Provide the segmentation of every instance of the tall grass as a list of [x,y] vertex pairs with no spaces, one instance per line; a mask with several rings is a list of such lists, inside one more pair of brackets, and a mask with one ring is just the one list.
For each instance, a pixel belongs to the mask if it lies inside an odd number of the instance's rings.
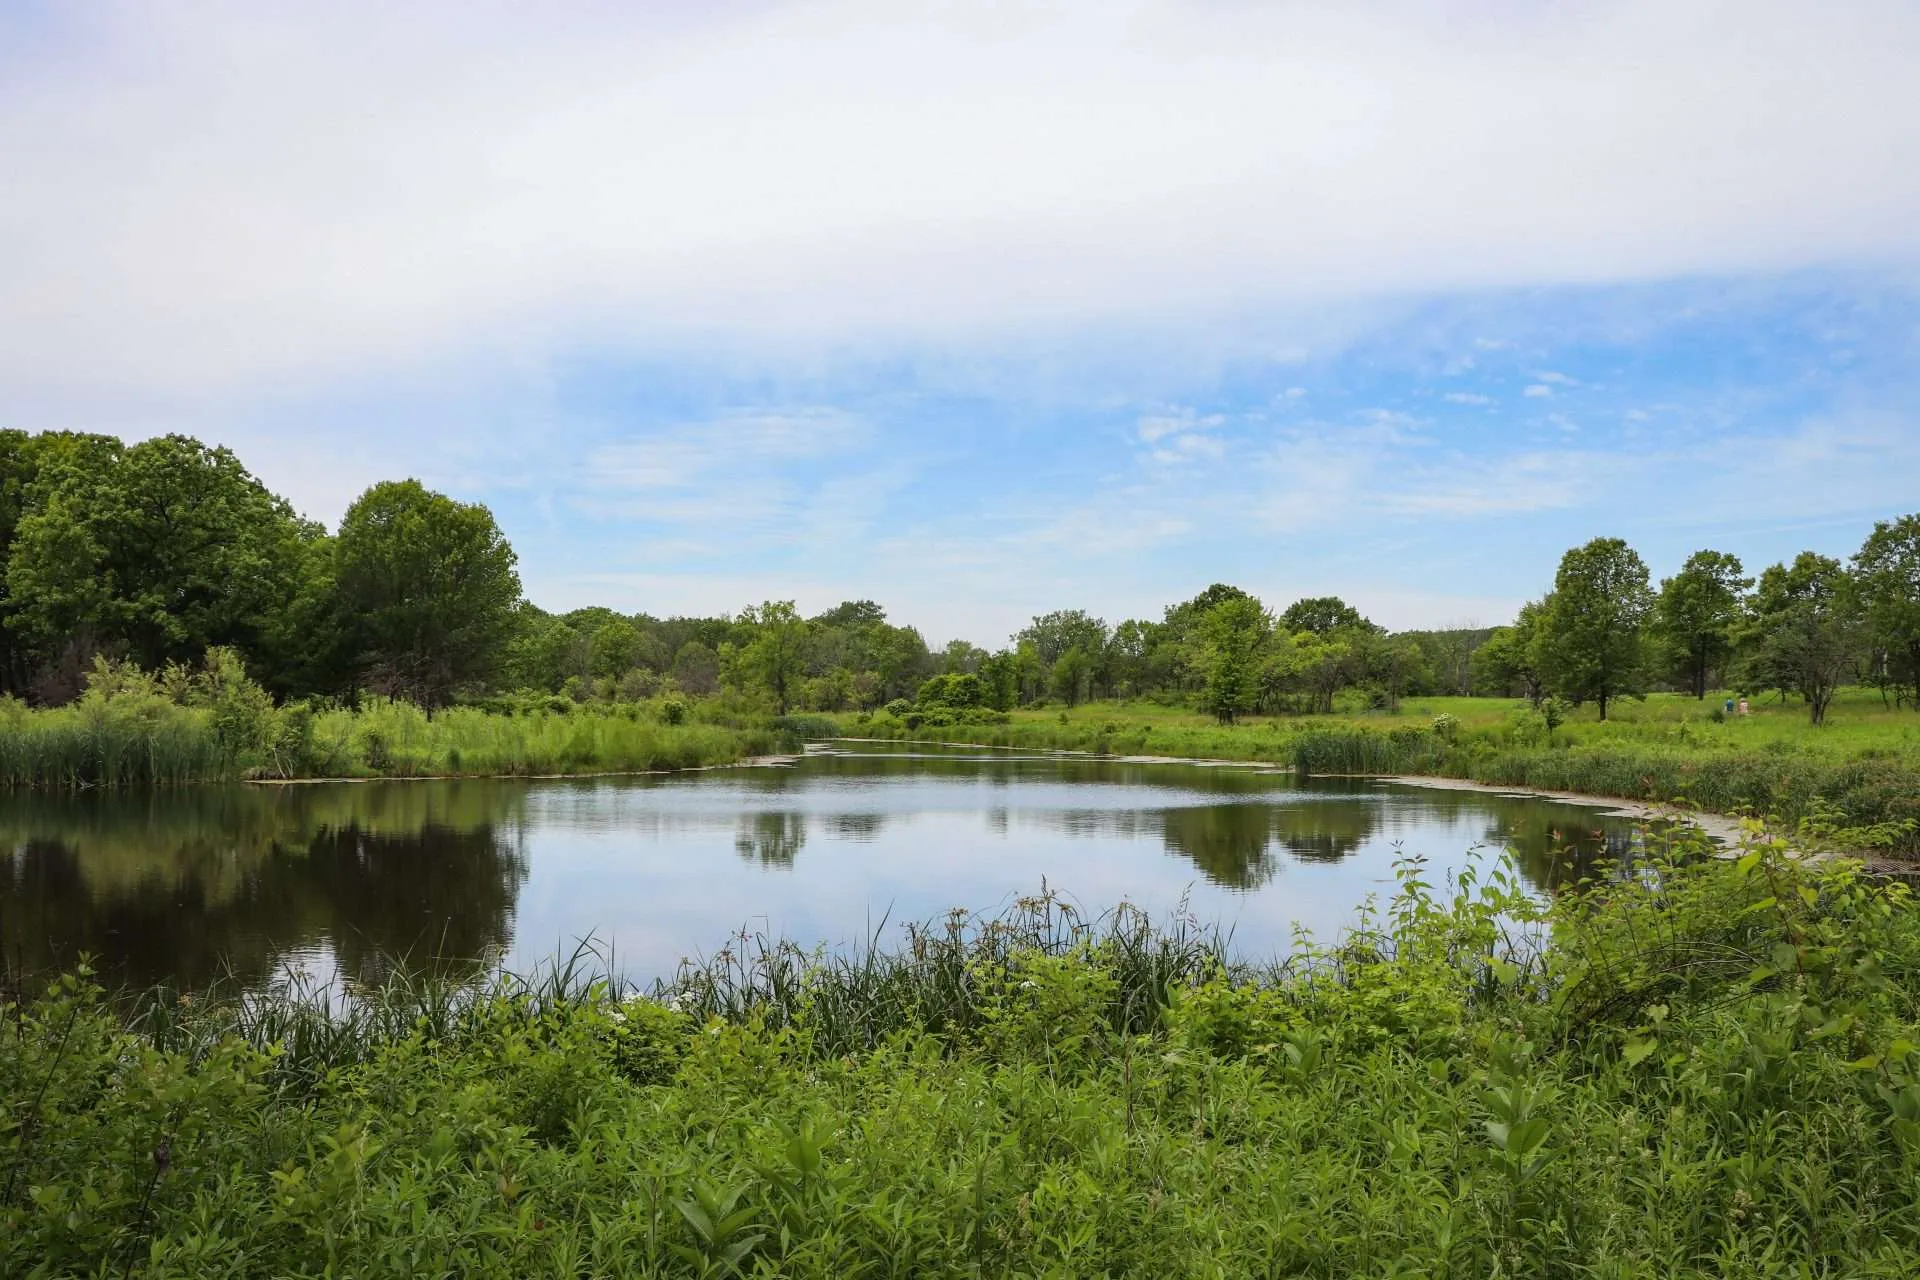
[[90,692],[69,706],[34,710],[12,699],[0,699],[0,789],[118,789],[264,778],[486,776],[645,771],[705,767],[778,752],[796,739],[773,726],[733,727],[704,723],[667,723],[652,706],[628,706],[503,714],[462,707],[432,713],[403,702],[369,700],[360,709],[312,712],[302,705],[276,708],[262,698],[240,718],[216,706],[182,705],[149,688]]
[[1776,840],[1757,840],[1736,863],[1706,858],[1682,844],[1546,906],[1517,893],[1497,869],[1482,881],[1431,886],[1412,863],[1383,908],[1288,969],[1238,966],[1219,936],[1184,920],[1152,928],[1125,910],[1088,920],[1045,893],[1001,917],[928,922],[895,946],[837,960],[754,938],[640,997],[591,978],[592,957],[531,979],[401,981],[334,997],[288,988],[189,1005],[173,994],[116,1012],[78,975],[0,1012],[0,1273],[44,1275],[897,1276],[1909,1276],[1920,1249],[1920,918],[1904,889],[1866,882],[1845,865],[1793,862]]

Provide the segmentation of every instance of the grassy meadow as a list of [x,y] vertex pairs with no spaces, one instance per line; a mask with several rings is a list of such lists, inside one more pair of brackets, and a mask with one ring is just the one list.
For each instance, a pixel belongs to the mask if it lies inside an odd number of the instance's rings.
[[466,988],[402,978],[330,1005],[294,989],[190,1002],[159,991],[115,1008],[80,975],[0,1005],[0,1274],[43,1276],[1208,1276],[1909,1277],[1920,1244],[1920,921],[1903,889],[1861,881],[1846,864],[1801,864],[1764,841],[1735,863],[1656,853],[1631,876],[1541,905],[1494,867],[1481,880],[1433,886],[1409,863],[1390,903],[1279,969],[1235,965],[1216,936],[1123,913],[1088,922],[1044,895],[997,919],[932,921],[887,951],[835,958],[748,938],[643,997],[591,983],[578,967]]
[[[1888,707],[1871,690],[1845,689],[1837,698],[1825,725],[1813,726],[1798,701],[1754,701],[1749,717],[1723,717],[1723,695],[1701,701],[1672,693],[1616,702],[1602,723],[1591,707],[1573,710],[1553,728],[1523,700],[1479,698],[1408,698],[1395,713],[1359,710],[1316,716],[1246,717],[1230,727],[1189,709],[1144,702],[1092,702],[1075,707],[1014,711],[1005,724],[918,724],[887,715],[839,718],[843,734],[1023,748],[1273,762],[1323,774],[1421,774],[1695,806],[1720,813],[1774,814],[1790,821],[1824,817],[1858,829],[1920,820],[1920,714]],[[1868,834],[1882,847],[1906,855],[1920,854],[1915,832],[1889,829]]]

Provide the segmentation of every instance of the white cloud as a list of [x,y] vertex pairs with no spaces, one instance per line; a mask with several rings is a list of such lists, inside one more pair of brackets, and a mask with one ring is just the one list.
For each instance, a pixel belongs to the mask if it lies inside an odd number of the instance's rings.
[[1160,464],[1177,465],[1201,459],[1217,460],[1225,456],[1225,442],[1211,432],[1226,421],[1221,414],[1201,415],[1189,407],[1175,412],[1143,416],[1138,420],[1137,433],[1140,440],[1150,446],[1147,456]]
[[820,408],[777,412],[740,412],[705,421],[651,431],[596,449],[588,460],[581,479],[588,488],[627,490],[685,489],[704,482],[715,473],[846,452],[865,442],[871,434],[865,422],[836,410]]
[[1574,387],[1580,385],[1575,379],[1563,373],[1549,370],[1536,372],[1533,376],[1539,382],[1559,386]]
[[1537,383],[1526,386],[1522,394],[1529,398],[1551,398],[1554,394],[1553,387],[1544,384]]
[[825,0],[733,6],[512,7],[481,4],[126,3],[35,11],[47,28],[1,52],[0,385],[38,405],[81,393],[167,398],[316,383],[462,358],[501,361],[576,350],[942,340],[1108,321],[1181,327],[1197,316],[1374,293],[1618,280],[1909,258],[1920,251],[1920,113],[1910,108],[1920,9],[1888,0],[1730,7],[1712,0],[1627,0],[1479,14],[1380,0],[1326,7],[1075,1],[1010,14],[916,0]]
[[1462,392],[1449,392],[1443,397],[1445,401],[1456,404],[1476,406],[1487,406],[1495,403],[1494,398],[1483,394]]

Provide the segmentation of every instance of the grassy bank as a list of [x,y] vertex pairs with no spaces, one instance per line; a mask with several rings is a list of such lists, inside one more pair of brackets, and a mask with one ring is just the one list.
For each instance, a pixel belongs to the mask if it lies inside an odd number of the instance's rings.
[[[1841,868],[1796,866],[1764,848],[1736,864],[1652,865],[1601,895],[1535,909],[1500,886],[1451,897],[1408,877],[1384,913],[1283,971],[1234,968],[1206,933],[1153,928],[1130,912],[1086,924],[1043,897],[994,922],[936,921],[894,952],[830,960],[747,940],[650,999],[622,999],[573,972],[470,989],[403,981],[327,1011],[283,991],[243,1002],[146,1001],[129,1027],[77,978],[7,1011],[0,1043],[0,1273],[44,1275],[1201,1276],[1908,1276],[1920,1251],[1920,920],[1901,891],[1866,886]],[[1544,949],[1502,941],[1526,927],[1551,930]]]
[[152,687],[94,689],[64,708],[32,709],[14,700],[0,700],[0,788],[123,788],[251,779],[533,775],[694,768],[775,752],[793,741],[790,734],[769,725],[696,722],[679,704],[641,703],[602,708],[534,709],[509,713],[459,706],[430,714],[404,702],[370,701],[357,710],[275,706],[254,688],[227,698],[181,702]]
[[[1188,711],[1148,704],[1089,704],[1070,710],[1016,712],[1005,725],[908,726],[892,716],[840,720],[843,734],[1012,747],[1273,762],[1320,774],[1424,774],[1658,802],[1682,802],[1718,813],[1774,813],[1792,821],[1827,813],[1855,828],[1920,819],[1920,714],[1888,710],[1868,691],[1847,691],[1831,711],[1831,724],[1815,728],[1797,704],[1759,706],[1751,716],[1716,721],[1710,710],[1720,704],[1667,695],[1620,705],[1609,722],[1598,722],[1590,709],[1551,729],[1521,701],[1453,698],[1409,700],[1399,713],[1263,718],[1225,727]],[[1897,853],[1920,856],[1920,839],[1912,831],[1893,837]]]

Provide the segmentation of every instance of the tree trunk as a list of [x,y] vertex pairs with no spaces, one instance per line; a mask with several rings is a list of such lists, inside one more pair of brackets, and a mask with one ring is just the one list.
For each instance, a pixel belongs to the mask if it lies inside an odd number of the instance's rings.
[[1598,713],[1600,721],[1604,722],[1607,718],[1607,711],[1609,699],[1609,695],[1606,691],[1602,691],[1598,696]]

